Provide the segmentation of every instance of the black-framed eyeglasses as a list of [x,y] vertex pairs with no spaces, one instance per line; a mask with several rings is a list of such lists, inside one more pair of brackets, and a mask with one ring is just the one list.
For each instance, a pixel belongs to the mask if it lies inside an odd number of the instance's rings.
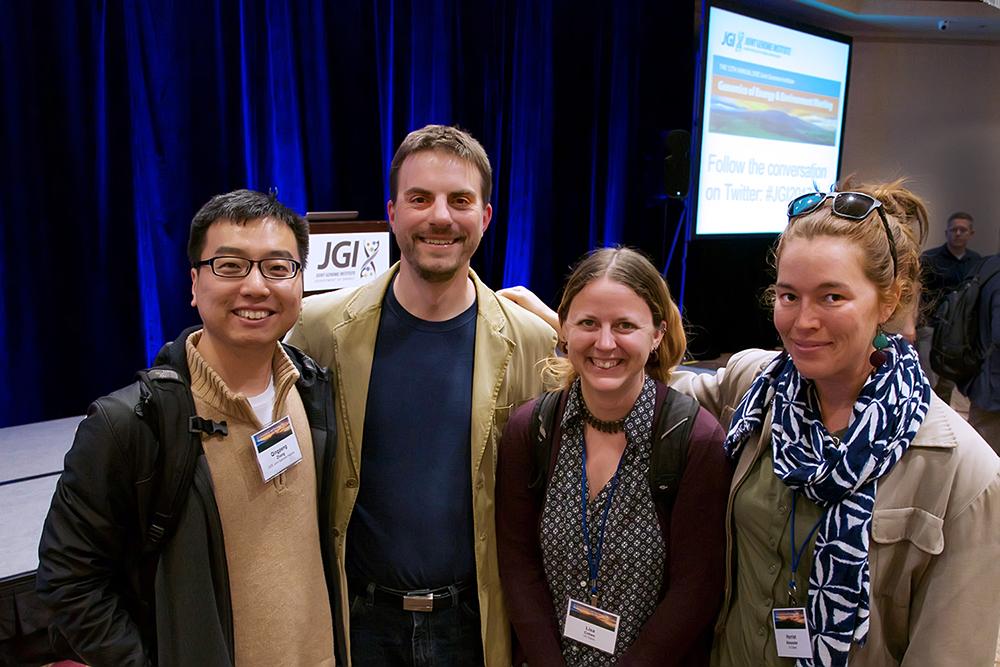
[[887,235],[894,271],[894,277],[898,275],[898,264],[896,244],[887,220],[882,203],[870,195],[856,192],[844,192],[822,193],[817,192],[802,195],[794,199],[788,204],[787,213],[789,219],[810,213],[816,210],[828,199],[832,198],[832,213],[838,217],[858,221],[865,220],[873,211],[877,211]]
[[293,278],[297,275],[301,267],[300,262],[287,258],[267,258],[259,260],[251,260],[246,258],[234,256],[218,256],[196,263],[197,267],[209,265],[216,276],[227,278],[242,278],[248,276],[255,263],[264,277],[273,280],[285,280]]

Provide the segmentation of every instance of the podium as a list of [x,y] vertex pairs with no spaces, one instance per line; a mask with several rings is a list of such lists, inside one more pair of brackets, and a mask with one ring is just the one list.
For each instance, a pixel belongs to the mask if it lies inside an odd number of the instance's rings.
[[381,275],[389,268],[390,229],[388,221],[356,221],[357,212],[343,212],[310,212],[306,214],[310,227],[309,261],[303,273],[305,294],[309,295],[335,289],[356,287]]

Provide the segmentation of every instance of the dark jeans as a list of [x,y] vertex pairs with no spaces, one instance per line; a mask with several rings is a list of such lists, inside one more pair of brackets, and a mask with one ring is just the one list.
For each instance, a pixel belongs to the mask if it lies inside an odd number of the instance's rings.
[[353,596],[350,611],[350,641],[353,667],[464,667],[484,665],[481,626],[479,611],[462,602],[458,606],[430,612],[413,612],[386,606],[368,604],[364,596]]

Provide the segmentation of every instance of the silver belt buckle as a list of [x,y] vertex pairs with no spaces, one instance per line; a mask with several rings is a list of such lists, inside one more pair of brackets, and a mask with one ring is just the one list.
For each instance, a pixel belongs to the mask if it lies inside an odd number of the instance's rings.
[[429,612],[433,611],[433,594],[429,593],[424,594],[412,593],[408,593],[403,598],[403,609],[407,611],[422,612]]

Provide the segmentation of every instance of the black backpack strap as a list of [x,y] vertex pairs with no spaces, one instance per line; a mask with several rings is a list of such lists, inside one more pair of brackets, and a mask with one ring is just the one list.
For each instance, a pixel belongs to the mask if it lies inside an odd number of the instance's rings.
[[654,439],[651,454],[649,470],[649,478],[650,490],[658,512],[662,516],[668,518],[677,495],[680,482],[683,475],[689,444],[690,435],[700,407],[698,400],[669,388],[667,395],[661,407],[653,429]]
[[529,488],[541,492],[546,488],[551,456],[552,437],[556,426],[556,414],[563,391],[543,392],[536,400],[532,410],[529,432],[530,440],[534,447],[535,457],[535,464],[529,479]]
[[160,366],[139,371],[135,379],[141,383],[141,415],[152,427],[159,442],[158,471],[148,529],[143,546],[144,554],[160,548],[175,526],[192,482],[196,463],[201,450],[200,433],[228,435],[228,430],[225,422],[218,423],[198,417],[196,411],[188,380],[172,367]]

